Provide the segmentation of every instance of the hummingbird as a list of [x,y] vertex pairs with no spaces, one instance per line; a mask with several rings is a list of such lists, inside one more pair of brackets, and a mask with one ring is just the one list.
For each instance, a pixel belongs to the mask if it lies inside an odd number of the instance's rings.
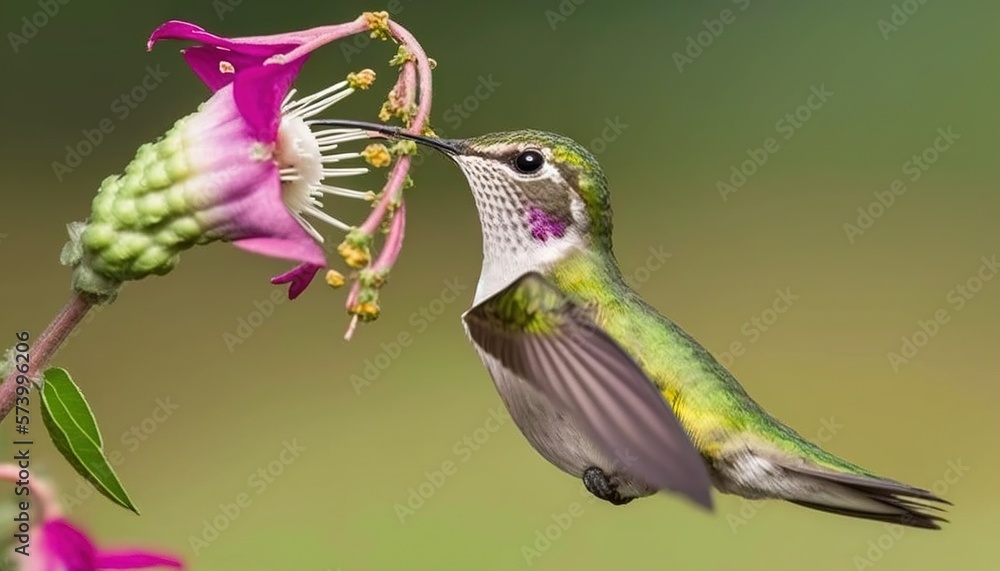
[[562,135],[535,130],[501,132],[460,140],[409,134],[396,127],[352,121],[322,121],[327,126],[359,128],[383,137],[409,139],[441,152],[459,166],[470,186],[482,229],[483,261],[472,308],[462,316],[466,331],[518,429],[541,456],[582,483],[596,497],[618,506],[661,491],[672,491],[711,511],[711,489],[751,499],[778,499],[825,512],[928,529],[940,529],[943,499],[931,492],[883,477],[841,458],[812,443],[763,409],[720,362],[687,332],[648,303],[624,281],[613,250],[609,184],[595,156],[581,145]]

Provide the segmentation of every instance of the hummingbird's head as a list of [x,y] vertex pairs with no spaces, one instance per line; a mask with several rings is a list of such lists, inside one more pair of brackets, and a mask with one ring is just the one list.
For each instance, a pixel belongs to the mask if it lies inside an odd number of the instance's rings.
[[337,127],[354,127],[388,136],[408,139],[438,150],[456,162],[466,176],[474,196],[483,232],[484,247],[489,253],[502,256],[507,252],[535,252],[542,250],[555,254],[573,246],[611,250],[611,212],[608,185],[597,160],[587,149],[566,136],[535,130],[524,130],[494,133],[462,140],[446,139],[408,134],[397,127],[345,120],[323,120],[315,123]]
[[474,196],[486,240],[498,240],[516,247],[554,245],[568,241],[577,241],[587,246],[609,245],[611,232],[611,213],[607,182],[595,157],[585,148],[566,136],[535,130],[520,130],[488,134],[464,140],[446,142],[452,151],[444,150],[460,167],[466,176]]

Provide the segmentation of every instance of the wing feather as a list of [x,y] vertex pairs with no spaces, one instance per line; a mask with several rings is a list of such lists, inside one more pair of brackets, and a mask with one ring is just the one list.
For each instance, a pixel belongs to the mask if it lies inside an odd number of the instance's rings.
[[516,280],[505,289],[467,312],[464,318],[473,341],[505,367],[532,385],[584,427],[610,461],[618,460],[618,468],[657,490],[670,490],[684,495],[706,508],[711,508],[710,481],[705,463],[662,395],[634,360],[578,306],[540,274],[528,273]]

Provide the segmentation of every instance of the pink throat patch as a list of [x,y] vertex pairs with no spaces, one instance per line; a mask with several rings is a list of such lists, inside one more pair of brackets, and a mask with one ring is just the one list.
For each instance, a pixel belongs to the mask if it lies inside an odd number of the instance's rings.
[[564,236],[567,226],[566,222],[537,207],[531,207],[527,213],[527,219],[532,237],[538,241],[545,242],[551,237],[560,238]]

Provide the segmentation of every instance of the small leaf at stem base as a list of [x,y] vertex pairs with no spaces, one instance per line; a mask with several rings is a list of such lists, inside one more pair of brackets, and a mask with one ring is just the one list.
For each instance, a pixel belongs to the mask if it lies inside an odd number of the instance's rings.
[[94,416],[85,398],[66,370],[59,368],[50,368],[44,372],[44,383],[41,387],[41,409],[43,420],[57,449],[77,472],[95,486],[97,490],[114,502],[138,514],[138,510],[126,492],[112,466],[104,455],[102,439]]

